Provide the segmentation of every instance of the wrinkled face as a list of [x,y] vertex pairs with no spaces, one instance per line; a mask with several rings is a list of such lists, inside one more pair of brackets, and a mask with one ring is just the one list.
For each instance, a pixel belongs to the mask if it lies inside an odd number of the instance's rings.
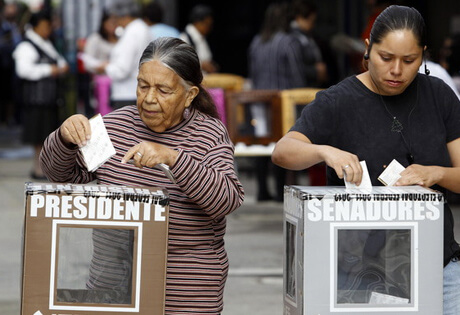
[[396,30],[388,33],[380,43],[373,43],[369,57],[369,73],[372,79],[374,87],[374,92],[384,95],[397,95],[402,93],[414,79],[423,60],[423,49],[418,43],[412,32],[408,30]]
[[141,118],[146,125],[152,130],[156,132],[162,132],[178,124],[182,121],[183,112],[185,108],[190,106],[191,102],[198,92],[198,87],[192,87],[187,91],[182,82],[182,79],[174,72],[157,60],[153,60],[142,64],[139,70],[137,90],[137,107]]

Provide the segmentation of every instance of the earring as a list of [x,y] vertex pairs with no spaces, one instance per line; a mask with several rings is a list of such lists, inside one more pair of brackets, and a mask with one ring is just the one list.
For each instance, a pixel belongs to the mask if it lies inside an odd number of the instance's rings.
[[369,54],[367,53],[366,54],[365,53],[363,57],[364,59],[365,60],[369,60]]
[[190,115],[190,111],[188,107],[183,111],[183,117],[184,119],[188,119],[188,118]]
[[425,60],[425,73],[426,75],[430,75],[430,71],[427,67],[426,62]]

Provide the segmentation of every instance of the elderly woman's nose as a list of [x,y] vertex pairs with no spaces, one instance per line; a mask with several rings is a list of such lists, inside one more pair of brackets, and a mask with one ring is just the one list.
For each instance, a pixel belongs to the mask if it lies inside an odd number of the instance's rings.
[[148,102],[156,102],[157,100],[157,92],[155,88],[151,87],[148,91],[145,100]]

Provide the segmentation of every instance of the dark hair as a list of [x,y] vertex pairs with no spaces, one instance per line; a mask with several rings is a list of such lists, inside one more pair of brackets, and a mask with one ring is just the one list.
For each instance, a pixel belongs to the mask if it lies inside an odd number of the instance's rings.
[[423,48],[427,45],[427,39],[425,22],[422,16],[415,8],[395,5],[391,5],[384,10],[376,19],[371,30],[369,42],[368,55],[370,52],[371,48],[374,43],[380,43],[386,35],[390,32],[398,30],[407,30],[411,31],[418,42],[418,45]]
[[189,18],[189,22],[192,23],[199,22],[204,20],[209,17],[213,17],[213,10],[208,6],[200,4],[193,7],[190,13]]
[[142,11],[143,16],[153,23],[161,23],[163,20],[163,9],[161,5],[155,1],[151,2],[143,8],[143,13]]
[[263,25],[260,33],[262,41],[265,42],[271,39],[274,34],[278,32],[289,32],[289,25],[291,18],[289,9],[289,5],[285,2],[280,3],[273,3],[269,5],[265,12]]
[[48,10],[42,10],[32,14],[30,18],[29,22],[32,27],[36,27],[39,23],[39,22],[43,20],[47,21],[52,22],[52,16],[50,11]]
[[190,45],[180,39],[171,37],[161,37],[149,43],[140,58],[139,67],[144,63],[154,60],[158,60],[173,71],[184,80],[186,84],[199,87],[199,92],[192,102],[191,107],[196,109],[215,118],[219,117],[215,104],[208,92],[202,87],[201,83],[203,79],[200,62],[195,49]]
[[101,36],[103,38],[108,41],[109,35],[106,30],[104,26],[105,23],[110,17],[106,10],[103,10],[100,24],[98,32]]
[[294,16],[300,16],[304,18],[308,18],[313,14],[317,12],[317,8],[316,5],[308,1],[304,0],[294,0],[292,7]]

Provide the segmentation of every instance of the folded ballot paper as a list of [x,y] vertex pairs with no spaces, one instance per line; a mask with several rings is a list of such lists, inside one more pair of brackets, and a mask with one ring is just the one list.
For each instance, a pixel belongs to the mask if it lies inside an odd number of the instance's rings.
[[102,116],[99,114],[90,119],[91,133],[91,138],[84,147],[80,148],[81,151],[88,170],[89,172],[93,172],[113,156],[116,152],[108,135],[107,131],[103,122]]
[[386,186],[394,186],[395,183],[401,178],[400,173],[405,169],[397,160],[393,159],[391,163],[389,164],[378,178],[378,180]]
[[372,190],[372,185],[366,162],[364,161],[360,161],[361,166],[363,170],[363,174],[361,183],[358,185],[348,182],[346,178],[346,174],[344,172],[344,177],[346,189],[355,189],[368,190]]
[[[80,148],[85,162],[87,166],[88,171],[93,172],[113,156],[116,152],[109,137],[103,121],[102,116],[99,114],[90,119],[91,133],[91,138],[84,147]],[[162,170],[173,183],[176,183],[175,179],[168,165],[161,163],[154,166],[157,169]],[[127,163],[134,164],[134,160],[131,160]]]

